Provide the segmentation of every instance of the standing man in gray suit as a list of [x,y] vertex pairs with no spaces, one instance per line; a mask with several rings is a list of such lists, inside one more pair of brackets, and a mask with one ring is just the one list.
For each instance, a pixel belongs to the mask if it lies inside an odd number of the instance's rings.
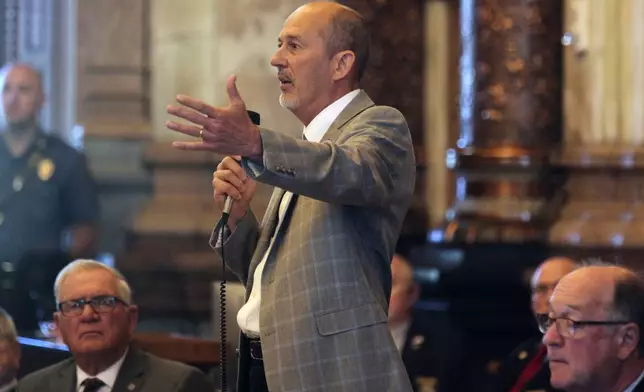
[[54,291],[59,310],[54,315],[54,321],[73,357],[67,360],[30,374],[18,383],[18,392],[124,392],[212,392],[215,388],[199,370],[177,362],[162,359],[137,349],[130,344],[138,319],[138,308],[132,304],[130,287],[124,277],[117,271],[101,263],[91,260],[77,260],[65,267],[56,278]]
[[[196,142],[174,142],[178,149],[205,150],[233,156],[223,159],[214,175],[214,197],[221,205],[226,195],[235,199],[224,235],[223,255],[229,266],[247,286],[247,302],[236,317],[241,329],[239,391],[319,391],[348,392],[411,391],[410,381],[386,324],[391,285],[390,262],[414,190],[415,164],[410,133],[403,115],[394,108],[375,105],[359,85],[369,57],[369,37],[362,17],[352,9],[332,2],[313,2],[299,8],[285,21],[271,65],[276,68],[281,90],[280,102],[304,124],[304,140],[252,125],[244,103],[236,89],[234,76],[228,79],[229,107],[217,108],[183,95],[176,98],[182,106],[169,106],[167,112],[194,123],[190,125],[168,122],[167,128],[202,139]],[[261,224],[248,207],[255,190],[255,180],[276,186]],[[216,229],[210,244],[222,253]]]

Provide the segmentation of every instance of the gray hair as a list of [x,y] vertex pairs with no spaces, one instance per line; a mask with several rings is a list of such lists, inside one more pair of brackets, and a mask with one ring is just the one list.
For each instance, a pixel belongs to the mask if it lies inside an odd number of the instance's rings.
[[65,280],[74,273],[82,271],[84,272],[89,271],[100,270],[107,271],[115,277],[117,281],[117,295],[125,302],[129,305],[132,303],[132,291],[126,279],[119,271],[100,262],[95,260],[83,259],[78,259],[69,264],[60,271],[56,278],[54,286],[54,292],[57,304],[59,304],[60,300],[59,296],[61,287]]
[[0,341],[7,341],[16,342],[18,337],[14,322],[11,316],[4,309],[0,307]]
[[370,53],[370,36],[363,17],[355,10],[342,4],[338,11],[333,14],[331,22],[327,29],[326,36],[326,45],[328,54],[332,56],[341,51],[346,50],[352,51],[355,55],[355,81],[360,82],[366,70],[369,61]]

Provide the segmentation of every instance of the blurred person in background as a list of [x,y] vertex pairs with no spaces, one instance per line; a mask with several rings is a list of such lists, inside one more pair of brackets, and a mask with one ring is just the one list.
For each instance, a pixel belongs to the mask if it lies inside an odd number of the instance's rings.
[[[548,391],[556,391],[550,384],[550,374],[546,354],[546,347],[541,343],[542,334],[535,334],[535,336],[520,344],[500,365],[498,374],[494,378],[490,390],[495,392]],[[560,279],[577,268],[577,264],[574,260],[564,257],[551,257],[542,262],[536,269],[531,279],[531,307],[539,328],[541,331],[548,317],[548,301]]]
[[21,353],[20,346],[17,340],[17,333],[12,318],[4,309],[0,308],[0,392],[14,392],[17,384],[16,377],[20,364]]
[[7,64],[1,71],[3,121],[0,142],[0,306],[4,306],[14,318],[18,330],[30,332],[38,329],[38,313],[42,316],[51,314],[55,309],[54,299],[49,289],[57,272],[66,264],[75,258],[95,256],[97,241],[98,202],[95,186],[89,173],[84,155],[55,136],[45,132],[38,124],[38,117],[44,103],[43,87],[40,73],[29,64]]
[[413,268],[409,261],[399,254],[395,254],[391,262],[392,280],[392,286],[388,316],[388,325],[396,346],[400,352],[414,390],[418,392],[430,391],[434,392],[457,391],[462,390],[459,380],[462,376],[464,355],[462,337],[457,334],[443,313],[435,315],[428,311],[422,311],[413,307],[419,300],[421,288],[414,278]]
[[550,297],[548,317],[543,324],[543,343],[547,348],[548,363],[550,371],[550,383],[555,387],[568,392],[644,392],[644,340],[641,335],[644,325],[644,279],[631,269],[604,263],[595,262],[578,269],[563,277]]

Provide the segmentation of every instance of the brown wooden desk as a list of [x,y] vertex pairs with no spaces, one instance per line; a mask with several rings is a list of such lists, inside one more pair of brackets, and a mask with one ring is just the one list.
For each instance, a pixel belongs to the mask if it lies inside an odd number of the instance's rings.
[[213,367],[218,365],[220,360],[220,345],[216,341],[177,336],[161,333],[141,333],[134,336],[133,343],[136,347],[160,357],[197,366]]

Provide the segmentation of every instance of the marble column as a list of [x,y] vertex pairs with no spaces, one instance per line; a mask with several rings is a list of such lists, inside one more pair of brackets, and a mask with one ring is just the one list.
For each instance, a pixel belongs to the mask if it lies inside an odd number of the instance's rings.
[[584,148],[605,150],[614,146],[627,149],[639,147],[644,143],[644,73],[644,27],[641,22],[644,17],[644,2],[637,0],[606,1],[602,0],[567,0],[566,4],[565,21],[566,31],[563,41],[567,48],[565,52],[565,139],[567,147],[573,149]]
[[459,76],[456,70],[458,66],[459,30],[459,17],[458,2],[444,0],[442,1],[426,1],[424,19],[424,52],[425,56],[424,75],[424,145],[427,167],[425,175],[425,199],[430,227],[438,227],[444,222],[445,214],[454,193],[453,178],[445,163],[446,151],[455,144],[458,131],[458,84]]
[[494,0],[460,0],[462,54],[460,64],[460,134],[456,149],[448,152],[448,165],[456,171],[456,200],[448,212],[448,223],[444,232],[446,240],[471,242],[484,241],[502,242],[509,241],[546,240],[548,225],[555,211],[552,200],[558,198],[552,188],[548,167],[550,154],[558,145],[560,137],[561,107],[561,3],[554,1]]
[[644,2],[637,0],[606,1],[600,0],[566,0],[565,5],[565,31],[562,42],[565,46],[565,82],[564,86],[565,132],[565,145],[559,162],[570,173],[566,188],[568,202],[550,233],[550,244],[567,247],[609,248],[618,251],[610,257],[621,255],[623,248],[635,249],[644,247],[644,211],[641,207],[644,199],[644,124],[644,27],[641,23],[644,13]]

